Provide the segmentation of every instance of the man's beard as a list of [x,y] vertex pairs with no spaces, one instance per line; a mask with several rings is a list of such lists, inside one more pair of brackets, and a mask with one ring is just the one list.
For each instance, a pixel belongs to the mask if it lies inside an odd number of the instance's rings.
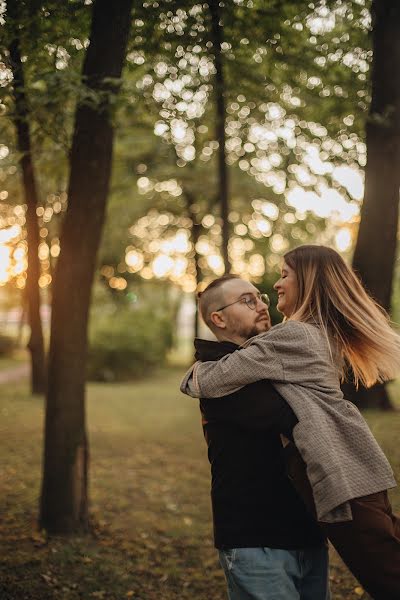
[[263,331],[267,331],[267,328],[263,329],[257,327],[257,324],[255,324],[251,327],[240,326],[242,325],[240,323],[236,322],[234,327],[232,333],[239,337],[246,339],[249,339],[263,332]]
[[263,330],[258,329],[255,325],[252,329],[247,332],[247,339],[249,339],[259,334],[260,332],[261,334]]

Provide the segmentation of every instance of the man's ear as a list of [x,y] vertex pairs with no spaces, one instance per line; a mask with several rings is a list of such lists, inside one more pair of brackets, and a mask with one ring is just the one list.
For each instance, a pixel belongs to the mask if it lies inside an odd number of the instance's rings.
[[224,318],[224,316],[219,312],[215,311],[211,313],[210,318],[211,322],[215,325],[214,326],[222,329],[226,328],[226,324]]

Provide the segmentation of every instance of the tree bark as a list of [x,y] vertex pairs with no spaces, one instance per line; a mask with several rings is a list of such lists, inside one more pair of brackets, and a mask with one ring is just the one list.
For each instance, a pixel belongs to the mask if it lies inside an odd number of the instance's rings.
[[[88,529],[88,445],[85,410],[85,370],[87,350],[87,327],[92,284],[105,213],[111,171],[113,140],[114,134],[111,119],[111,104],[117,90],[125,57],[131,18],[132,0],[96,0],[93,7],[90,41],[83,67],[83,81],[89,89],[88,99],[83,99],[77,107],[70,159],[69,201],[60,239],[61,252],[56,266],[54,282],[45,431],[44,464],[40,512],[40,524],[50,533],[62,534]],[[94,94],[98,101],[89,100]]]
[[31,357],[31,389],[33,394],[43,394],[46,390],[46,365],[43,332],[40,314],[40,291],[39,287],[40,265],[38,250],[40,239],[36,210],[38,205],[38,195],[33,161],[29,122],[29,109],[25,89],[24,73],[21,58],[20,37],[18,31],[19,24],[17,3],[10,3],[9,10],[9,16],[11,21],[12,33],[9,49],[10,64],[13,74],[13,90],[15,109],[14,121],[17,137],[17,145],[20,156],[19,162],[22,173],[24,196],[27,207],[26,218],[28,253],[28,261],[26,287],[26,292],[28,308],[28,317],[30,328],[30,338],[28,344]]
[[[400,151],[400,3],[389,0],[374,0],[372,4],[373,38],[373,60],[371,73],[372,97],[369,115],[366,126],[367,162],[365,173],[365,192],[357,241],[353,259],[353,267],[358,273],[367,289],[377,302],[390,312],[393,276],[396,254],[398,221],[399,215]],[[384,386],[379,384],[370,390],[360,389],[358,393],[353,389],[352,396],[359,406],[379,406],[383,408],[390,408],[390,402]]]
[[185,194],[187,209],[187,213],[192,223],[191,234],[191,239],[193,246],[193,258],[195,270],[196,290],[194,294],[195,300],[194,330],[194,338],[197,338],[199,333],[199,314],[197,298],[199,284],[202,280],[202,272],[199,263],[200,257],[196,249],[197,244],[201,233],[201,223],[198,222],[198,218],[196,214],[193,210],[194,199],[191,193],[185,190]]
[[216,106],[216,135],[218,143],[218,177],[219,193],[220,213],[222,224],[222,254],[226,273],[230,273],[231,267],[229,258],[228,247],[230,235],[229,218],[229,181],[226,160],[226,153],[225,144],[226,140],[225,129],[226,114],[225,101],[225,87],[223,65],[221,50],[221,45],[223,41],[223,29],[220,20],[221,18],[219,0],[210,0],[209,5],[211,17],[211,39],[213,46],[215,74],[214,85],[214,91]]

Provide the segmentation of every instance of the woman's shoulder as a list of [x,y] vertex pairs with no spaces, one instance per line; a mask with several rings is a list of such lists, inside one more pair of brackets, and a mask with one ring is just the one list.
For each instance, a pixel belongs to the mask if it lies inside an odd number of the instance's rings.
[[[322,344],[326,346],[326,341],[319,327],[311,324],[293,320],[288,320],[274,326],[267,332],[256,337],[263,338],[268,343],[273,343],[276,350],[280,349],[284,351],[288,350],[292,352],[304,353],[313,352],[319,350]],[[263,339],[259,341],[263,344]]]
[[289,319],[272,327],[267,334],[276,337],[289,337],[293,336],[298,337],[317,337],[321,336],[320,328],[316,325],[299,321]]
[[326,343],[325,338],[317,325],[293,320],[287,320],[272,327],[266,332],[258,334],[245,342],[242,346],[242,349],[250,345],[268,346],[272,343],[275,345],[287,345],[297,346],[302,343],[307,347],[316,345],[322,340]]
[[282,350],[289,348],[303,354],[316,354],[321,357],[325,357],[330,360],[334,357],[339,360],[339,353],[337,348],[333,342],[325,333],[321,327],[316,324],[291,320],[287,320],[271,328],[267,335],[271,335],[270,339],[274,346],[282,348]]

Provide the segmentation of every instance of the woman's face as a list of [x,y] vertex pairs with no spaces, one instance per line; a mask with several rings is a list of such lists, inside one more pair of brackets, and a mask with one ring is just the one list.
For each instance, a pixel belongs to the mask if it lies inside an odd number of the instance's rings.
[[275,283],[274,288],[278,293],[278,297],[277,310],[282,313],[285,317],[289,317],[293,314],[296,304],[298,296],[298,286],[296,274],[294,270],[284,262],[283,262],[280,279]]

